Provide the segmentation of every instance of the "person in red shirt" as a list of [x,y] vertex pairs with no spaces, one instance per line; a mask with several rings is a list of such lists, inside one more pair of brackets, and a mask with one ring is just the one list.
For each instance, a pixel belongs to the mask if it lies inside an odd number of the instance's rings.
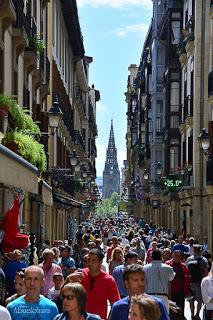
[[107,319],[107,299],[111,305],[115,302],[120,299],[119,292],[115,281],[113,277],[105,272],[101,271],[101,267],[104,256],[103,251],[99,248],[92,248],[89,253],[88,264],[88,268],[84,268],[81,272],[76,272],[68,276],[70,281],[73,282],[79,281],[83,285],[86,290],[87,296],[86,311],[90,313],[98,314],[103,319]]
[[181,309],[183,318],[184,320],[184,317],[185,297],[189,295],[190,277],[190,275],[188,267],[181,261],[182,257],[182,253],[180,250],[176,250],[173,254],[173,258],[165,263],[173,267],[174,272],[176,273],[174,278],[171,283],[171,300],[175,302]]

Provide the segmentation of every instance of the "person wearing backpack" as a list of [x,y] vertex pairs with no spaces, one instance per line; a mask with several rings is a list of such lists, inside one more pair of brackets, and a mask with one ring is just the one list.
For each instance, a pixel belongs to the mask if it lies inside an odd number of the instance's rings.
[[[201,282],[203,278],[203,277],[207,276],[208,272],[208,263],[206,258],[205,258],[201,255],[202,251],[202,246],[198,244],[193,244],[194,254],[187,259],[186,262],[187,267],[188,267],[191,279],[190,280],[190,287],[192,294],[193,297],[190,301],[191,319],[200,319],[199,315],[202,305]],[[196,315],[195,312],[195,307],[194,302],[197,301],[197,306]]]

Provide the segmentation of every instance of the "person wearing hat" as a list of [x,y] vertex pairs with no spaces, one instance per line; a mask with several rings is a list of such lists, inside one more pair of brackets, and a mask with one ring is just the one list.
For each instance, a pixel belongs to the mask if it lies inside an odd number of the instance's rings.
[[[194,244],[193,246],[194,254],[189,257],[186,261],[186,266],[188,267],[190,274],[191,277],[190,282],[190,289],[192,294],[192,298],[190,301],[191,318],[194,319],[200,319],[199,315],[202,305],[201,284],[203,277],[207,276],[208,272],[208,262],[206,258],[201,255],[202,253],[202,245],[198,244]],[[194,302],[197,301],[197,305],[196,314],[195,313],[195,306]]]

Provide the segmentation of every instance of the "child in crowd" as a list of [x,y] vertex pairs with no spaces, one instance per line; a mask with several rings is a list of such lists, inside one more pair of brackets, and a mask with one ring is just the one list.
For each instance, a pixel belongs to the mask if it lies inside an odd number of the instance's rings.
[[54,302],[56,302],[56,301],[59,296],[61,287],[63,284],[63,278],[62,274],[59,273],[55,273],[53,276],[53,281],[55,285],[55,286],[50,289],[48,295],[48,299],[49,299]]

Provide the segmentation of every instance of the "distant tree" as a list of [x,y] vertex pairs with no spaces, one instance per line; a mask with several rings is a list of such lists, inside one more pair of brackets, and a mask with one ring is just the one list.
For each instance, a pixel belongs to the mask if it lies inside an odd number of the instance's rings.
[[112,203],[113,206],[117,206],[118,207],[119,202],[120,198],[118,193],[117,192],[113,192],[111,196],[111,199],[110,199]]
[[95,213],[97,216],[108,217],[116,217],[118,212],[119,197],[118,193],[114,192],[111,197],[111,198],[102,199],[102,201],[100,205],[98,205],[95,211]]

